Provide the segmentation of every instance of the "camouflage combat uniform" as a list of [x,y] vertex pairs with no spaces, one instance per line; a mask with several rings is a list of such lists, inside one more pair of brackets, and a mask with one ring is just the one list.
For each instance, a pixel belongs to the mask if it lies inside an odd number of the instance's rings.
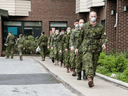
[[65,64],[64,55],[65,57],[65,45],[64,44],[66,40],[65,37],[66,39],[66,35],[64,34],[65,35],[61,35],[61,38],[59,42],[59,50],[58,51],[62,50],[62,53],[59,53],[59,60],[63,63]]
[[8,57],[9,57],[9,53],[11,49],[11,58],[13,58],[14,49],[15,41],[15,36],[12,34],[10,34],[9,36],[8,34],[5,44],[9,43],[8,44],[6,52],[7,52],[6,55]]
[[[107,43],[107,38],[105,34],[103,33],[105,32],[104,27],[100,24],[97,23],[93,28],[90,22],[87,22],[83,27],[82,31],[83,33],[81,35],[83,39],[83,41],[80,47],[79,48],[79,52],[82,52],[83,54],[83,59],[84,69],[86,69],[87,76],[89,76],[89,75],[93,77],[94,77],[94,76],[96,69],[98,58],[102,50],[102,45]],[[100,41],[101,39],[101,43]]]
[[74,47],[74,51],[70,51],[70,59],[71,69],[75,69],[76,67],[76,57],[75,52],[77,40],[81,38],[79,34],[80,32],[81,31],[77,28],[75,28],[72,32],[70,36],[70,47],[74,46],[72,47]]
[[51,46],[53,45],[53,42],[52,42],[54,38],[55,33],[51,33],[49,39],[50,37],[49,42],[50,53],[50,57],[53,58],[54,57],[53,50],[51,50]]
[[[83,69],[82,70],[83,66],[82,59],[83,54],[78,51],[79,52],[77,56],[76,54],[76,65],[77,73],[81,72]],[[74,41],[76,41],[76,48],[77,50],[80,46],[82,42],[81,32],[82,33],[81,31],[83,30],[78,29],[78,31],[74,36]]]
[[51,47],[53,47],[53,55],[54,53],[53,57],[58,61],[59,61],[59,50],[58,52],[59,48],[58,49],[59,45],[58,42],[60,41],[61,37],[61,35],[57,34],[59,35],[54,35],[54,38],[52,40],[53,43],[52,43]]
[[59,53],[59,61],[63,63],[64,63],[63,60],[63,55],[64,55],[63,51],[63,47],[64,41],[63,41],[65,37],[63,36],[65,35],[60,35],[61,37],[58,42],[60,43],[58,43],[59,45],[58,49],[59,47],[58,51],[62,50],[62,53]]
[[42,60],[43,59],[45,59],[47,49],[47,45],[48,39],[46,35],[41,35],[39,39],[38,46],[40,47],[41,51]]
[[70,57],[70,50],[69,43],[71,31],[68,35],[67,33],[65,40],[66,40],[64,44],[65,48],[65,49],[63,50],[68,49],[68,52],[65,52],[65,58],[64,56],[65,60],[65,66],[66,68],[71,66],[70,61],[69,63]]
[[21,36],[21,38],[18,38],[17,41],[18,46],[19,56],[22,57],[22,53],[24,46],[25,48],[24,44],[24,40]]

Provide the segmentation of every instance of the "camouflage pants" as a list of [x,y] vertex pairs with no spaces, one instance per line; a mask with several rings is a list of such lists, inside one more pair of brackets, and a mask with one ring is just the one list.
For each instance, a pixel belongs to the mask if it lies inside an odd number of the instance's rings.
[[83,67],[84,64],[82,62],[83,53],[78,53],[80,54],[76,55],[76,65],[77,73],[81,72],[83,70],[84,66]]
[[100,53],[93,53],[87,52],[87,53],[83,55],[83,61],[82,59],[84,66],[83,68],[86,70],[87,77],[89,75],[91,75],[93,78],[96,70],[97,64],[97,63]]
[[76,61],[75,63],[76,59],[76,56],[74,51],[70,51],[70,61],[69,61],[71,65],[71,69],[75,69],[76,67]]
[[47,46],[40,47],[41,49],[41,55],[42,59],[45,59],[47,50]]
[[14,44],[10,44],[12,45],[8,45],[7,48],[6,53],[7,51],[6,56],[9,57],[9,53],[11,49],[11,58],[13,58],[14,48]]
[[70,59],[70,51],[66,52],[65,53],[65,67],[67,67],[71,66],[69,61]]
[[53,51],[53,55],[54,59],[59,60],[59,56],[58,47],[56,47],[58,46],[54,47]]
[[18,47],[19,56],[22,57],[22,55],[23,47]]
[[62,63],[63,61],[63,57],[64,53],[62,52],[63,53],[59,53],[59,59]]
[[53,58],[54,57],[54,53],[53,50],[50,49],[50,57]]

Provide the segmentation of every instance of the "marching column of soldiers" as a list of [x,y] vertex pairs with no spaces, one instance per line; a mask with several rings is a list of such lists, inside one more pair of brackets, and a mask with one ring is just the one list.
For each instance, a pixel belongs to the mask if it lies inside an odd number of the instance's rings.
[[[48,39],[46,35],[44,35],[44,32],[42,32],[39,40],[38,47],[40,47],[41,51],[42,61],[45,61],[46,51],[48,47],[50,50],[50,55],[51,59],[55,66],[56,65],[60,65],[60,67],[64,66],[64,69],[66,66],[67,70],[67,73],[70,73],[70,71],[72,72],[72,76],[76,76],[78,73],[78,77],[77,80],[81,80],[81,72],[83,72],[83,79],[86,80],[87,78],[88,82],[88,86],[93,88],[94,84],[94,78],[96,70],[98,58],[99,57],[101,52],[106,49],[107,38],[105,32],[104,27],[100,24],[96,22],[97,16],[96,12],[92,11],[89,16],[89,21],[85,23],[83,19],[77,20],[74,23],[74,27],[76,28],[71,29],[69,26],[66,31],[63,29],[62,28],[60,33],[58,29],[52,28],[50,31],[50,35]],[[8,43],[7,54],[7,59],[9,56],[9,50],[13,50],[14,46],[13,48],[14,43],[13,38],[14,37],[11,35],[11,32],[7,38],[5,45]],[[20,37],[17,41],[19,45],[19,50],[20,58],[22,61],[22,50],[20,49],[24,49],[24,40],[22,40],[22,35],[18,36]],[[11,58],[13,58],[13,52],[11,52]]]

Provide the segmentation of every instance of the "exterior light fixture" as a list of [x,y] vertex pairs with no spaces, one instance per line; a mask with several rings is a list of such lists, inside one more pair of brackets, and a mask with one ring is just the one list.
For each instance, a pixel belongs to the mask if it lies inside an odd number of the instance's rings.
[[111,15],[114,15],[114,10],[111,10]]
[[127,10],[127,6],[124,6],[123,9],[125,13]]

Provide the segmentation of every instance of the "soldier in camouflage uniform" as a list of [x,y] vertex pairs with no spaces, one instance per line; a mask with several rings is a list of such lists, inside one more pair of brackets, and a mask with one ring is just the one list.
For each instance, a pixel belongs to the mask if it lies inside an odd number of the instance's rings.
[[51,47],[53,44],[53,42],[52,42],[54,38],[55,32],[55,28],[53,26],[52,31],[52,33],[50,35],[50,46],[49,46],[51,50],[50,51],[50,55],[52,59],[53,64],[54,62],[54,58],[53,47]]
[[[104,50],[106,47],[105,45],[107,41],[107,38],[105,34],[103,33],[105,32],[104,28],[100,23],[99,25],[96,21],[97,16],[96,12],[92,11],[94,12],[91,12],[89,16],[90,20],[90,21],[85,24],[82,29],[84,31],[82,31],[83,33],[81,35],[83,39],[83,41],[80,47],[79,46],[79,50],[77,49],[76,48],[75,52],[77,55],[78,51],[81,52],[83,52],[83,63],[85,67],[87,75],[88,81],[88,83],[89,87],[93,87],[94,85],[93,81],[96,69],[98,58],[102,50],[102,46]],[[101,40],[102,42],[99,41]]]
[[69,70],[71,66],[69,62],[70,58],[70,54],[69,41],[70,40],[71,28],[69,26],[67,29],[67,32],[65,40],[66,40],[64,44],[65,48],[64,61],[65,59],[65,66],[67,69],[67,73],[71,72]]
[[61,33],[61,37],[59,41],[59,59],[61,63],[60,65],[62,68],[62,64],[64,64],[64,69],[65,67],[64,56],[65,50],[64,52],[65,47],[64,49],[65,36],[66,38],[65,34],[65,30],[63,29],[62,28],[60,35]]
[[59,35],[59,30],[56,30],[54,37],[55,38],[51,40],[54,40],[52,41],[53,43],[52,44],[54,45],[51,45],[53,48],[54,59],[55,59],[54,65],[60,65],[58,64],[59,62],[59,46],[58,42],[60,41],[61,37],[61,35]]
[[52,30],[50,30],[50,34],[48,40],[48,46],[47,47],[50,51],[50,56],[52,59],[51,54],[52,52],[50,42],[51,44],[51,38],[53,34]]
[[70,49],[71,47],[70,56],[70,60],[71,68],[73,72],[72,76],[76,76],[76,71],[75,73],[76,65],[76,57],[75,53],[76,45],[77,38],[79,38],[77,35],[77,34],[79,30],[79,20],[77,20],[74,22],[75,28],[72,32],[70,36],[70,42],[69,40],[70,44]]
[[42,61],[46,61],[45,60],[47,49],[47,45],[48,39],[46,35],[43,34],[45,34],[43,30],[41,33],[41,35],[39,39],[38,46],[40,47],[41,51]]
[[[81,71],[83,70],[83,78],[84,80],[87,79],[85,70],[82,69],[83,68],[82,57],[83,54],[81,53],[77,54],[76,55],[76,67],[78,75],[78,76],[77,80],[81,80]],[[80,46],[82,42],[81,33],[82,29],[81,31],[81,27],[84,25],[84,21],[85,20],[81,19],[79,21],[79,27],[78,31],[75,35],[74,37],[74,41],[76,41],[76,48],[78,49]]]
[[[9,53],[11,49],[11,59],[13,59],[14,48],[15,42],[15,37],[12,33],[11,35],[11,31],[10,30],[6,40],[5,45],[6,46],[7,46],[7,48],[6,53],[7,51],[6,55],[6,59],[9,58]],[[7,45],[7,42],[8,43],[8,47]]]
[[22,51],[25,49],[24,40],[22,37],[22,34],[20,34],[18,39],[17,40],[16,44],[18,45],[18,49],[20,58],[20,60],[24,60],[22,58]]

